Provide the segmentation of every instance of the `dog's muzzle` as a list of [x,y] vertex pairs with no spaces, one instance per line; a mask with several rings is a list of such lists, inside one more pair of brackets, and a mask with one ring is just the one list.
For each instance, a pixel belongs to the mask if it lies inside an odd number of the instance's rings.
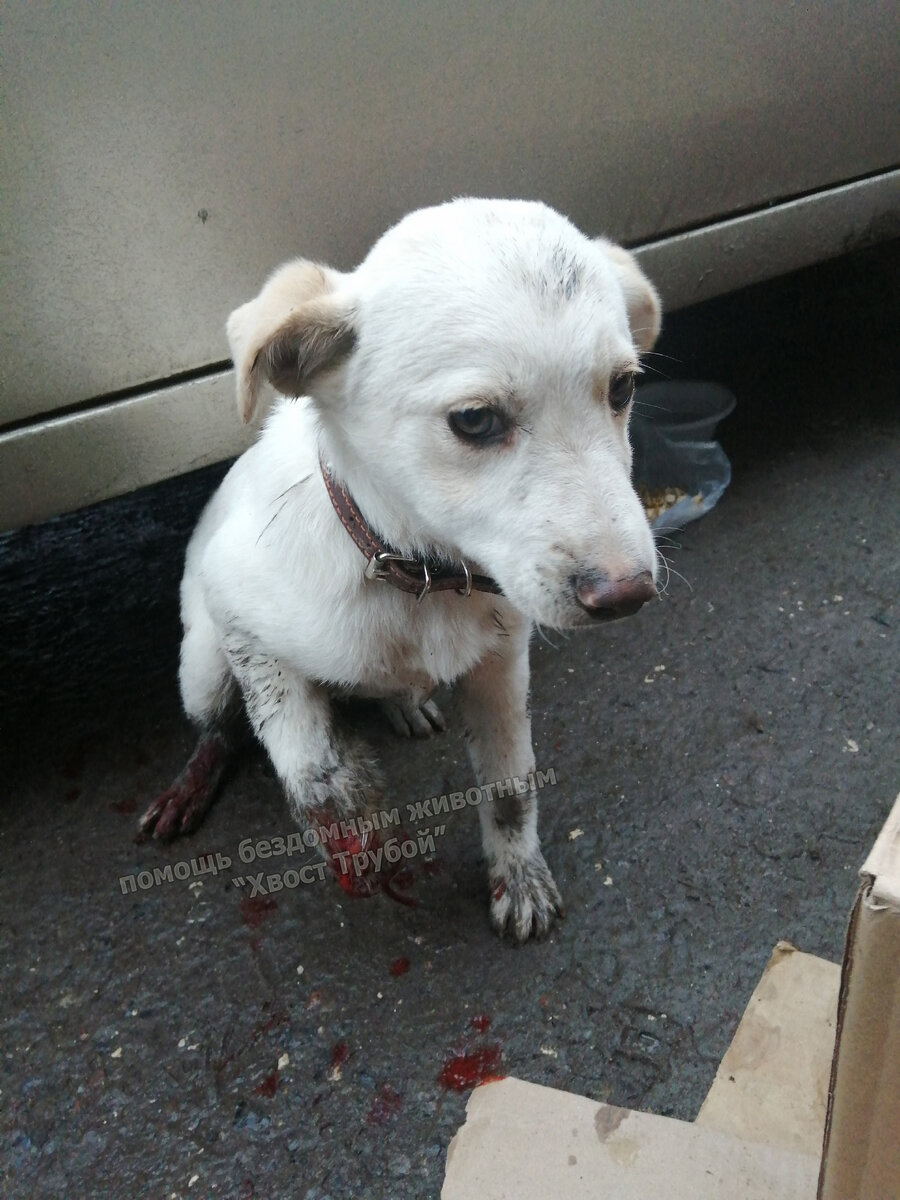
[[574,577],[572,582],[577,603],[596,621],[607,621],[629,616],[637,612],[645,602],[657,594],[650,572],[644,571],[633,577],[611,581],[606,576],[596,572],[590,572]]

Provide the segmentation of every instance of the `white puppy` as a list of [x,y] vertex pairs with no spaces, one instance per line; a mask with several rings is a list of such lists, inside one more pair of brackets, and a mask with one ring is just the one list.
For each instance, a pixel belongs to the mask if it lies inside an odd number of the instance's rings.
[[[229,743],[228,724],[242,698],[255,733],[268,751],[298,823],[325,827],[373,808],[378,786],[367,754],[337,722],[331,699],[349,694],[380,698],[406,732],[427,733],[442,720],[428,696],[438,684],[456,683],[474,772],[480,784],[529,775],[534,766],[529,713],[529,636],[535,623],[566,629],[630,614],[655,593],[656,553],[652,535],[630,480],[629,409],[641,351],[653,345],[661,321],[658,297],[629,254],[603,239],[590,240],[560,215],[539,203],[466,199],[413,213],[382,237],[356,271],[346,274],[304,260],[289,263],[228,320],[242,418],[259,415],[267,382],[282,395],[255,445],[236,462],[206,510],[189,546],[181,596],[184,627],[180,679],[185,709],[203,736],[181,779],[147,810],[141,827],[163,838],[194,828],[213,797]],[[539,846],[536,797],[530,792],[479,805],[495,927],[521,940],[544,932],[563,907]],[[323,847],[332,866],[336,845]]]

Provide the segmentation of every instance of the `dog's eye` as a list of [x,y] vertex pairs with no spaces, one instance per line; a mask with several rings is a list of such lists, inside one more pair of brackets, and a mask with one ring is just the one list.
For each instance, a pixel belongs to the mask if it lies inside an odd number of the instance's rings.
[[497,412],[489,407],[475,407],[448,414],[448,423],[455,434],[464,440],[480,444],[489,444],[504,440],[508,431],[507,421]]
[[635,373],[627,372],[614,378],[611,382],[609,392],[609,403],[614,413],[621,413],[628,405],[633,397],[635,388]]

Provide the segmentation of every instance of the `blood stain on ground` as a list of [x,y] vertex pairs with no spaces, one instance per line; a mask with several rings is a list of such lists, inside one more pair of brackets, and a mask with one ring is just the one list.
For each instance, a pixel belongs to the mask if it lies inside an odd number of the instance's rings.
[[277,902],[270,897],[254,897],[246,896],[242,898],[240,908],[242,921],[249,928],[258,928],[267,915],[277,908]]
[[253,1089],[254,1094],[270,1098],[274,1096],[279,1084],[279,1071],[275,1070],[268,1075],[257,1087]]
[[342,1071],[342,1067],[348,1060],[350,1056],[350,1051],[346,1042],[338,1042],[333,1046],[331,1054],[329,1067],[328,1076],[331,1081],[335,1082],[341,1079]]
[[391,976],[398,977],[407,973],[410,967],[410,960],[405,957],[399,957],[392,961],[389,967],[389,972]]
[[498,1046],[490,1046],[450,1057],[444,1062],[439,1077],[441,1085],[451,1090],[460,1091],[472,1088],[483,1083],[497,1081],[503,1078],[499,1071],[501,1052]]
[[284,1010],[278,1010],[271,1015],[265,1020],[260,1022],[253,1028],[252,1035],[252,1039],[256,1040],[260,1037],[269,1033],[280,1026],[287,1025],[289,1021],[289,1014]]
[[383,1124],[389,1119],[399,1113],[402,1105],[402,1099],[398,1092],[388,1084],[383,1084],[373,1101],[366,1119],[369,1124]]
[[474,1016],[471,1018],[470,1023],[477,1031],[482,1032],[486,1031],[491,1024],[491,1019],[487,1014],[483,1013]]

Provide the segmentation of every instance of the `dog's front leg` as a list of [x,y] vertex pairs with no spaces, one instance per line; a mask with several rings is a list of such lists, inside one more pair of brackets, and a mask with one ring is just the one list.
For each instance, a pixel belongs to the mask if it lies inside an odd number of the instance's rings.
[[[506,633],[498,654],[488,656],[461,680],[459,692],[470,756],[480,785],[505,781],[491,792],[507,791],[505,780],[516,779],[526,783],[534,768],[528,700],[529,682],[528,640],[530,631],[523,619],[505,617]],[[501,935],[508,930],[518,942],[546,934],[556,915],[565,915],[560,894],[542,854],[537,831],[537,799],[533,791],[483,800],[479,810],[491,892],[490,911],[492,924]]]
[[357,834],[340,832],[340,823],[366,814],[377,806],[381,790],[376,768],[362,744],[343,735],[335,726],[331,700],[326,691],[272,655],[258,652],[231,638],[227,647],[229,663],[242,691],[251,725],[268,753],[286,793],[293,817],[300,825],[314,828],[324,856],[345,890],[359,893],[369,890],[365,877],[357,875],[360,852],[375,848],[377,834]]

